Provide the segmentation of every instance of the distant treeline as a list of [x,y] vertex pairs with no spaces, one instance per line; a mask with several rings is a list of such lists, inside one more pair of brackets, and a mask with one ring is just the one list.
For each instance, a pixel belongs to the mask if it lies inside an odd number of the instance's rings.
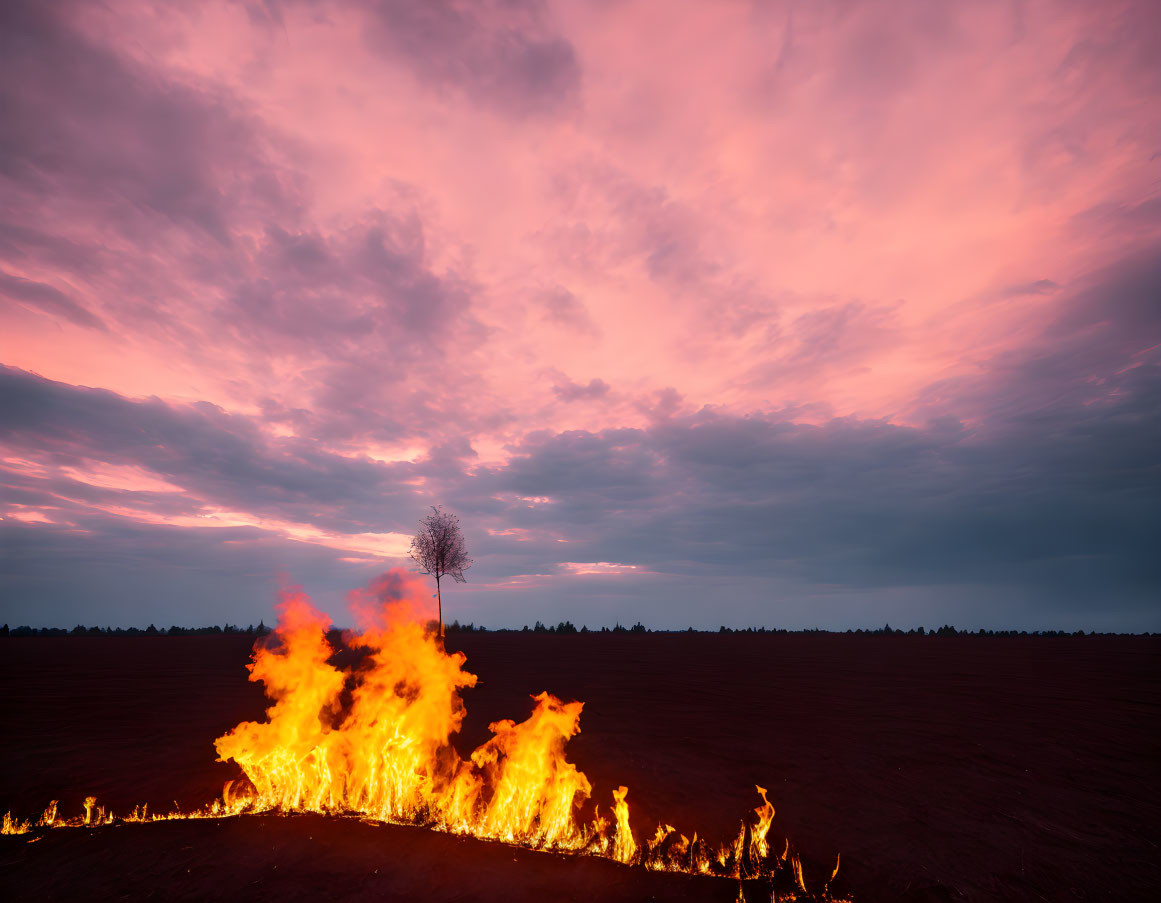
[[[1096,632],[1048,630],[1027,631],[1007,630],[958,630],[953,626],[947,625],[928,631],[922,626],[905,631],[888,625],[875,629],[850,629],[839,631],[811,628],[795,630],[763,627],[731,628],[722,625],[716,633],[723,634],[801,634],[931,636],[978,636],[1001,637],[1034,636],[1041,637],[1070,637],[1097,636]],[[564,621],[553,627],[537,621],[532,628],[526,625],[518,632],[528,633],[573,634],[582,633],[714,633],[712,630],[695,630],[692,626],[685,630],[654,630],[646,628],[640,621],[628,628],[618,623],[614,628],[603,627],[590,630],[585,626],[578,628],[569,621]],[[453,623],[445,626],[446,632],[482,632],[487,628]],[[515,632],[510,629],[501,632]]]
[[[589,628],[583,624],[579,629],[571,621],[563,621],[552,627],[537,620],[532,627],[525,625],[520,629],[501,628],[490,631],[497,633],[569,634],[622,633],[638,634],[707,633],[730,634],[807,634],[892,636],[1057,637],[1108,636],[1118,634],[1099,634],[1095,632],[1050,630],[1023,631],[1011,630],[959,630],[949,624],[929,631],[922,627],[905,630],[893,628],[888,624],[876,629],[849,629],[845,631],[833,631],[814,628],[797,630],[761,627],[731,628],[722,625],[718,631],[696,630],[691,626],[686,630],[654,630],[647,628],[639,621],[629,628],[617,623],[614,627]],[[195,628],[174,626],[160,629],[151,624],[146,628],[87,627],[78,625],[71,629],[21,626],[10,630],[7,624],[0,627],[0,637],[67,636],[181,636],[238,635],[263,636],[271,632],[271,628],[260,622],[257,626],[251,625],[245,628],[232,624]],[[447,634],[479,633],[490,632],[486,626],[452,621],[444,626]],[[331,632],[338,636],[342,633],[336,629]],[[1154,636],[1159,634],[1145,633],[1139,635]]]
[[6,623],[0,629],[0,637],[9,636],[16,637],[47,636],[178,636],[223,635],[245,635],[258,636],[270,633],[272,629],[260,622],[258,626],[250,625],[246,629],[236,625],[212,626],[195,628],[175,626],[159,629],[151,623],[147,628],[116,628],[78,625],[71,629],[59,628],[35,628],[27,626],[21,626],[11,629]]

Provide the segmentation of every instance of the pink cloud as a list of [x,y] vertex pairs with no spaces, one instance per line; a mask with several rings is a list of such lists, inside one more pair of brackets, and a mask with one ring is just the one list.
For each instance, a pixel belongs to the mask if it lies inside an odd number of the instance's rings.
[[[874,430],[1003,433],[1014,416],[1082,397],[1086,407],[1117,403],[1156,361],[1148,313],[1123,299],[1149,296],[1148,276],[1133,276],[1161,241],[1158,9],[1148,2],[933,4],[919,0],[825,4],[617,3],[213,3],[175,10],[116,0],[102,4],[8,3],[0,31],[16,36],[0,59],[6,119],[0,246],[2,364],[85,392],[25,385],[29,425],[2,460],[6,478],[34,512],[62,508],[184,530],[214,524],[339,553],[349,566],[401,556],[416,508],[452,496],[471,507],[496,566],[486,585],[536,585],[548,575],[638,574],[649,565],[600,544],[610,517],[662,503],[650,479],[700,455],[710,421],[743,447],[754,423],[806,437],[861,423]],[[665,487],[675,505],[688,485]]]
[[589,575],[618,576],[648,573],[636,565],[631,565],[612,562],[601,561],[599,562],[561,562],[561,567],[570,573],[579,576]]
[[[418,28],[406,6],[318,17],[308,5],[284,4],[274,24],[231,4],[209,5],[196,17],[159,18],[135,6],[84,9],[71,40],[118,63],[124,80],[152,73],[178,90],[189,119],[206,121],[212,140],[189,146],[160,180],[212,187],[205,202],[126,188],[122,207],[106,168],[132,165],[153,146],[122,144],[103,149],[100,211],[75,170],[69,223],[40,212],[35,223],[105,264],[71,273],[28,258],[16,279],[70,285],[69,303],[111,323],[110,332],[94,331],[58,303],[5,318],[17,341],[9,362],[72,382],[103,385],[127,394],[206,399],[242,411],[348,406],[396,413],[393,429],[403,441],[437,443],[453,417],[486,442],[511,440],[533,421],[559,429],[641,424],[635,399],[671,385],[692,409],[708,403],[742,410],[810,402],[841,414],[904,417],[917,390],[1021,339],[1053,306],[1042,298],[981,301],[1006,285],[1046,278],[1063,284],[1104,253],[1087,235],[1068,235],[1068,220],[1101,203],[1134,197],[1155,179],[1148,98],[1158,75],[1134,37],[1132,7],[1098,13],[1033,3],[1018,17],[1006,3],[942,9],[866,3],[843,12],[692,5],[664,13],[646,4],[583,8],[550,5],[531,18],[492,6],[429,21],[430,59],[375,37],[382,23]],[[518,60],[497,47],[473,51],[478,79],[460,84],[438,60],[464,52],[466,29],[493,35],[515,27],[527,47],[555,48],[568,72],[558,105],[516,99]],[[146,115],[155,98],[137,86],[119,116]],[[329,426],[349,438],[366,429],[366,416]],[[837,312],[858,310],[864,319],[840,337]],[[97,225],[110,214],[133,244]],[[42,324],[56,311],[58,332],[50,342]],[[318,433],[317,416],[296,427]]]

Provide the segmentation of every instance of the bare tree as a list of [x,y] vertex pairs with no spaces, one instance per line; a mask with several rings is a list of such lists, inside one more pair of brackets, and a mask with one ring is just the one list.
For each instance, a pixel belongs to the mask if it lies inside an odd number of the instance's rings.
[[444,637],[440,583],[442,577],[449,575],[457,582],[466,582],[463,572],[474,563],[466,554],[465,544],[456,515],[442,511],[441,506],[432,506],[432,513],[421,520],[419,530],[411,542],[410,557],[419,567],[423,573],[434,576],[437,588],[437,600],[439,616],[439,637]]

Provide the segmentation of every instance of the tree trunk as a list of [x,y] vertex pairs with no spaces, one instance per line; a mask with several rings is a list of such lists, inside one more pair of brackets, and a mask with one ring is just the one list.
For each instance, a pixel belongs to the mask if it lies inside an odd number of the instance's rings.
[[440,580],[438,576],[436,577],[437,585],[437,601],[439,624],[439,631],[438,635],[442,641],[444,637],[444,628],[442,618],[442,604],[440,590]]

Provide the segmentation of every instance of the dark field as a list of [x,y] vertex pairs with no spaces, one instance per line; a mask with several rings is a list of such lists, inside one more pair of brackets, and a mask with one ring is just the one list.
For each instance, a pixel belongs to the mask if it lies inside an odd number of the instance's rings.
[[[1154,901],[1161,885],[1161,639],[1152,638],[943,638],[807,635],[577,635],[472,634],[449,637],[448,647],[463,649],[481,684],[465,693],[468,715],[460,748],[465,753],[486,738],[489,721],[526,716],[539,690],[586,701],[579,734],[568,755],[587,774],[602,806],[619,783],[628,784],[633,826],[640,837],[664,820],[685,831],[724,841],[758,800],[753,784],[765,786],[777,810],[774,830],[790,837],[804,858],[807,883],[819,884],[842,853],[839,890],[859,901]],[[736,883],[643,872],[605,861],[540,854],[410,828],[376,827],[342,819],[254,817],[57,831],[35,842],[0,836],[0,897],[7,899],[228,899],[607,900],[734,899]],[[199,806],[214,797],[236,769],[214,761],[213,739],[241,720],[262,717],[263,690],[247,681],[248,637],[135,638],[75,637],[0,640],[4,735],[0,765],[0,808],[28,818],[59,798],[63,815],[78,814],[87,793],[122,814],[143,801],[158,809]]]

